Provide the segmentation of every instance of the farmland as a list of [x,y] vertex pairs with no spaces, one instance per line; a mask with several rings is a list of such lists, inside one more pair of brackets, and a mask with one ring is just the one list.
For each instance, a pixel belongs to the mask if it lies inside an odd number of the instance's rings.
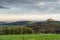
[[19,35],[0,35],[0,40],[60,40],[60,34],[21,34]]

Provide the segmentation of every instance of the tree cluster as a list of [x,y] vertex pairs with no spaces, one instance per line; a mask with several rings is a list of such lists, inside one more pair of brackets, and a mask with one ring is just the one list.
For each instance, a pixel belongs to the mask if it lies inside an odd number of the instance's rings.
[[16,27],[4,27],[0,28],[0,34],[5,34],[3,35],[10,34],[33,34],[35,32],[31,29],[33,28],[29,28],[24,26],[18,26]]

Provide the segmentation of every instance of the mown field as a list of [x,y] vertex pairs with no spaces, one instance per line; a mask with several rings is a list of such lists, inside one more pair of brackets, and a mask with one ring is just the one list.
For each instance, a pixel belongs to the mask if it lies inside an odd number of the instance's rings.
[[22,34],[20,35],[0,35],[0,40],[60,40],[60,34]]

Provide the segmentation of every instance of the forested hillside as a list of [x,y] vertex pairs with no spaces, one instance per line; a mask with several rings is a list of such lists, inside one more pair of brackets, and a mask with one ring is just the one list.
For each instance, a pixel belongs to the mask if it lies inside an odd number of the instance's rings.
[[[0,24],[0,25],[2,25],[2,26],[0,26],[0,34],[31,34],[34,33],[34,34],[40,34],[40,33],[54,33],[54,34],[57,33],[57,34],[60,33],[60,21],[56,21],[52,19],[49,19],[45,21],[38,21],[38,22],[33,22],[33,21],[18,21],[18,22],[6,23],[4,22]],[[4,23],[5,23],[5,24]],[[4,27],[3,27],[4,26]],[[15,27],[14,27],[15,26]]]

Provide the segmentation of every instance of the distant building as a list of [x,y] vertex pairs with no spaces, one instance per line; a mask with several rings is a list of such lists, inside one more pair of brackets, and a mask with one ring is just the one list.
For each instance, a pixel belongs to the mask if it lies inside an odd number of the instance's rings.
[[54,21],[52,18],[49,18],[47,21],[49,22]]

